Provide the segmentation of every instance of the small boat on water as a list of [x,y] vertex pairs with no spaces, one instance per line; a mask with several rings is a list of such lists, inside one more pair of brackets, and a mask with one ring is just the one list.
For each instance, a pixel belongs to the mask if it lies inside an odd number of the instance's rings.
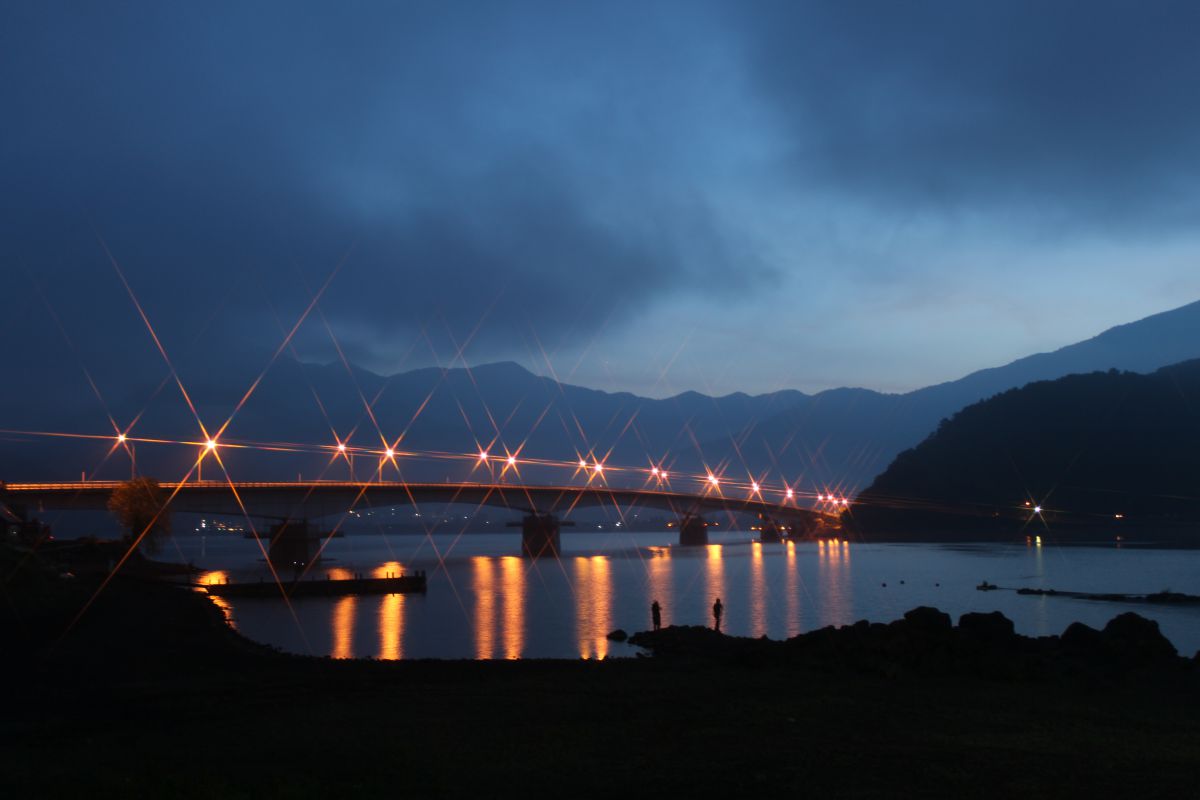
[[989,582],[985,580],[975,588],[980,591],[988,591],[995,590],[999,588],[997,585],[989,583]]

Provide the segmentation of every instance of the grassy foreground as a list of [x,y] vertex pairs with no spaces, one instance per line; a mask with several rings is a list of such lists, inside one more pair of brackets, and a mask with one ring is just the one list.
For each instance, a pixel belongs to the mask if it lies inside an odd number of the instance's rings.
[[1194,673],[1156,680],[1004,680],[913,672],[897,676],[761,662],[650,658],[621,662],[344,662],[277,655],[237,637],[206,598],[166,587],[116,583],[65,638],[52,640],[88,586],[8,619],[6,696],[0,726],[0,791],[6,797],[440,797],[660,795],[735,796],[1084,796],[1193,797],[1200,793],[1200,695]]

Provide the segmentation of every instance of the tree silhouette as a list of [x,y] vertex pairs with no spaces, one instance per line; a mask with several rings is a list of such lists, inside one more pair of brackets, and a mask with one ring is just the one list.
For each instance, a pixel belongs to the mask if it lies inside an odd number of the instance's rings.
[[121,483],[113,492],[106,507],[127,531],[127,539],[136,540],[141,536],[141,544],[149,554],[157,552],[164,536],[170,533],[170,516],[165,494],[156,480],[146,477],[139,477]]

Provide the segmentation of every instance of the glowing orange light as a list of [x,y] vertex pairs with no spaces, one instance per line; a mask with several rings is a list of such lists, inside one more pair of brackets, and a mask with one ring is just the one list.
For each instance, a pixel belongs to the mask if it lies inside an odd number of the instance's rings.
[[489,455],[487,451],[480,451],[479,456],[479,461],[487,461]]
[[340,452],[344,453],[346,450],[346,445],[343,443],[338,442],[337,449]]
[[126,442],[126,435],[123,433],[119,433],[117,437],[117,441],[122,444]]
[[789,500],[790,499],[794,498],[794,491],[790,488],[789,487],[786,491],[786,496]]
[[579,468],[584,469],[586,469],[587,465],[587,464],[586,460],[582,459],[580,459],[578,463]]
[[594,464],[594,471],[597,473],[601,473],[603,470],[603,465],[598,462]]
[[658,468],[654,467],[651,471],[651,475],[658,476],[660,472]]
[[510,466],[514,466],[516,463],[516,457],[511,455],[507,459],[507,464]]
[[217,445],[216,441],[212,439],[208,439],[205,444],[205,446],[208,451],[212,451],[216,449]]
[[392,448],[388,448],[385,452],[385,456],[389,459],[394,458],[395,452]]
[[751,487],[753,493],[759,493],[760,489],[760,485],[756,482],[752,482]]
[[708,476],[708,482],[714,486],[718,486],[719,482],[718,478],[714,475],[710,473]]
[[660,477],[665,481],[668,477],[668,473],[664,471],[660,472]]

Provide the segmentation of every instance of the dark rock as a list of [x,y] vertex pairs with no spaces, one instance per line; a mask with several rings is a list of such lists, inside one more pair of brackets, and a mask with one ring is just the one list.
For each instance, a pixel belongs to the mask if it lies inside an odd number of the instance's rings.
[[909,628],[925,632],[936,633],[942,633],[949,632],[952,628],[952,622],[949,615],[933,607],[921,606],[904,613],[904,620]]
[[606,638],[611,641],[620,642],[625,642],[628,638],[628,634],[622,629],[617,629],[607,634]]
[[1176,648],[1161,633],[1157,622],[1145,618],[1133,612],[1126,612],[1110,620],[1101,633],[1106,646],[1117,653],[1135,660],[1151,660],[1170,659],[1177,656]]
[[973,612],[964,614],[960,617],[958,627],[960,634],[969,640],[994,644],[1001,644],[1012,640],[1015,635],[1014,623],[1000,612],[996,611],[988,613]]
[[1060,639],[1061,644],[1065,649],[1083,654],[1094,653],[1102,649],[1104,644],[1101,632],[1081,622],[1074,622],[1067,627]]

